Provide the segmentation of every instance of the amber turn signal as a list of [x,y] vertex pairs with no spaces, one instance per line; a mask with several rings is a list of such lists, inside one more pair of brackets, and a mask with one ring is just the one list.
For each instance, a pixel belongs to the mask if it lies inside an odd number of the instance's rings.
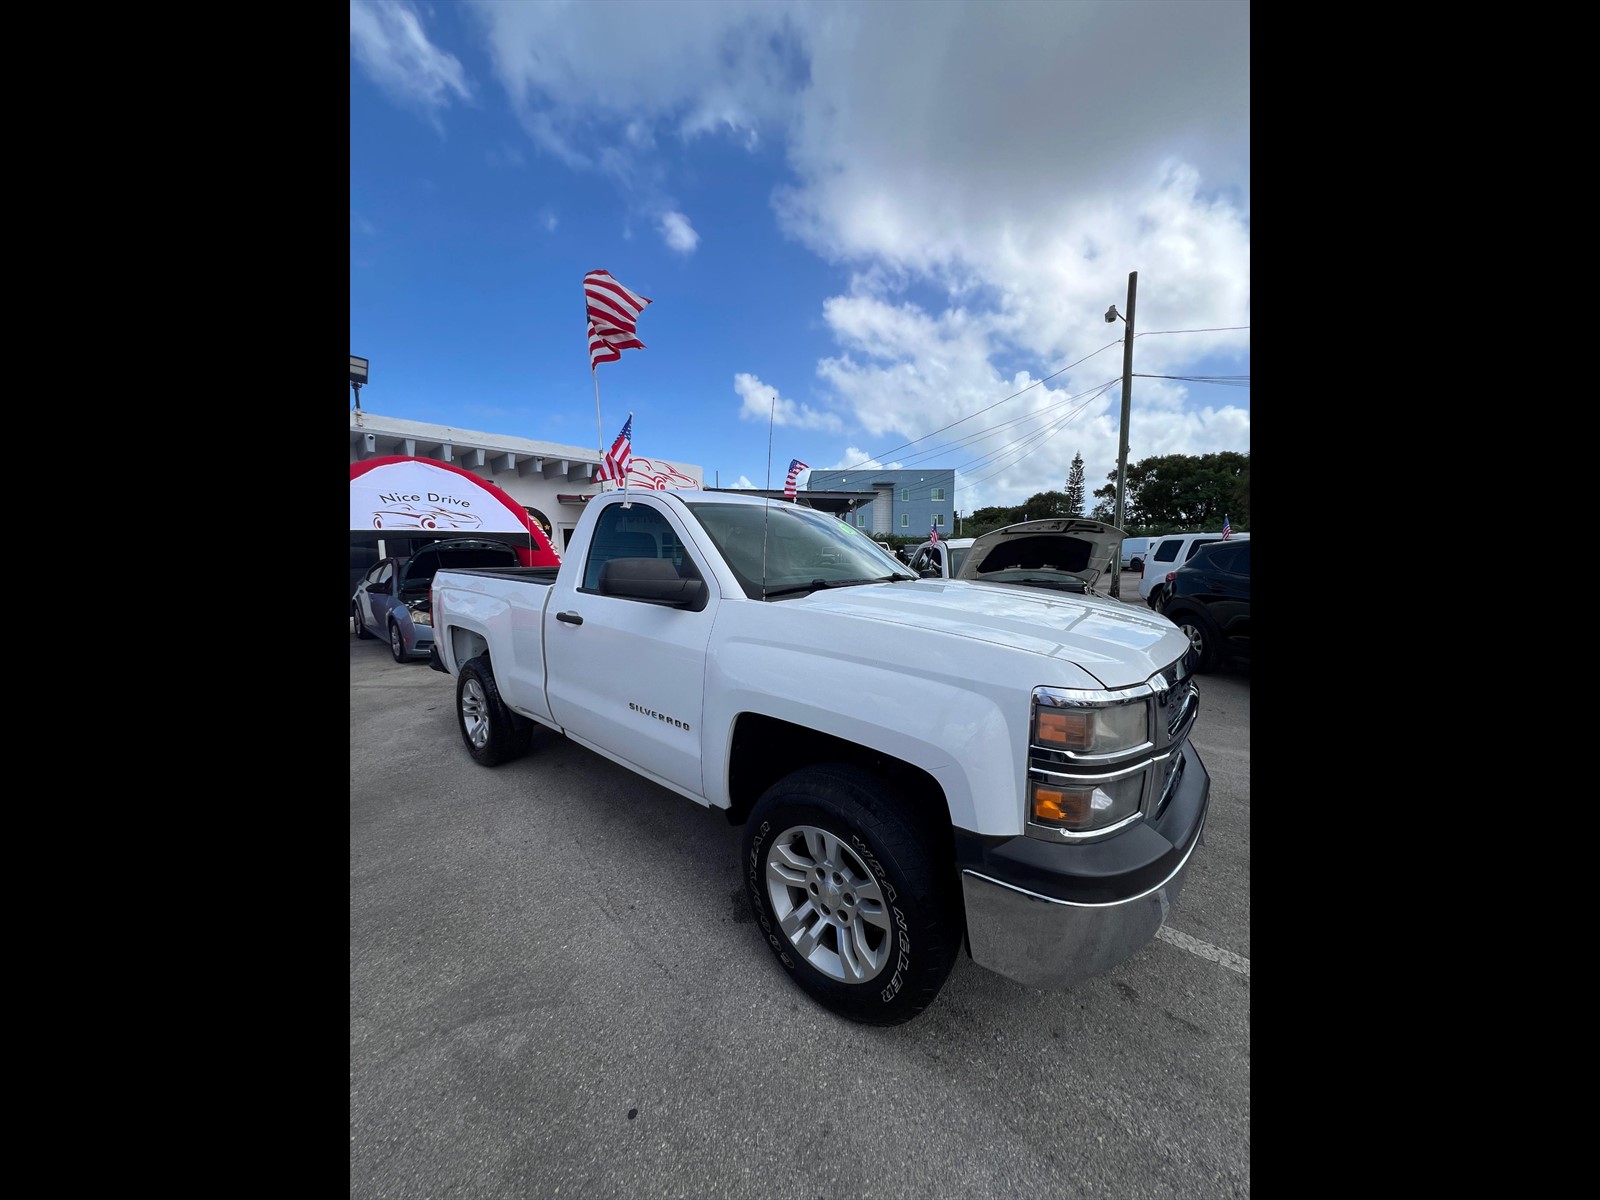
[[1069,791],[1037,785],[1033,785],[1032,806],[1034,819],[1051,823],[1072,826],[1081,825],[1087,821],[1091,812],[1091,793],[1087,791]]
[[1082,750],[1087,748],[1089,740],[1089,717],[1087,713],[1064,710],[1038,712],[1038,737],[1040,744]]

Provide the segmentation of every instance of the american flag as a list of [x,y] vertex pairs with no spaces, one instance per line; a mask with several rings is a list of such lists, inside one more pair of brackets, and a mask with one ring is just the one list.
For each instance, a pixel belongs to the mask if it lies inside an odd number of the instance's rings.
[[938,530],[937,523],[931,525],[930,530],[930,539],[932,544],[937,546],[940,540]]
[[630,413],[626,422],[611,448],[607,453],[595,477],[595,481],[610,480],[626,480],[631,459],[631,431],[633,414]]
[[1231,538],[1231,524],[1228,516],[1225,514],[1221,536],[1222,540],[1227,540]]
[[618,361],[623,349],[646,347],[637,337],[637,322],[640,312],[653,301],[633,292],[619,283],[606,271],[596,270],[585,274],[584,284],[590,356],[592,370],[602,361]]
[[794,500],[797,496],[797,486],[796,481],[798,473],[805,470],[809,470],[809,466],[796,458],[791,460],[788,471],[785,487],[785,499]]

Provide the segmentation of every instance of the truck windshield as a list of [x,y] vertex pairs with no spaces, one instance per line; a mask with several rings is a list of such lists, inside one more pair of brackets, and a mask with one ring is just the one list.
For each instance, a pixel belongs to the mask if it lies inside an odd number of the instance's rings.
[[793,595],[812,590],[814,586],[831,587],[914,578],[892,554],[884,551],[863,533],[831,516],[793,504],[774,501],[762,505],[692,502],[687,505],[729,565],[749,598],[758,599],[780,593]]

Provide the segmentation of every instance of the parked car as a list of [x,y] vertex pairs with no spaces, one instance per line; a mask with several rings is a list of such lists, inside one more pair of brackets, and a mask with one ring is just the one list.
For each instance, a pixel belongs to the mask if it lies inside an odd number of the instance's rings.
[[431,586],[434,575],[443,565],[454,568],[520,566],[517,550],[507,543],[475,539],[455,539],[429,544],[408,557],[386,557],[374,565],[359,582],[351,601],[352,620],[357,639],[386,638],[396,662],[428,659],[433,639],[431,612]]
[[[1151,545],[1140,580],[1138,592],[1150,608],[1158,609],[1171,573],[1188,561],[1203,544],[1223,540],[1221,531],[1173,534],[1151,540]],[[1230,541],[1248,541],[1249,533],[1232,533]]]
[[1137,573],[1142,572],[1149,545],[1151,539],[1140,537],[1135,538],[1125,538],[1121,544],[1120,553],[1120,569]]
[[1196,671],[1209,672],[1230,659],[1248,664],[1250,640],[1250,542],[1229,540],[1204,543],[1186,563],[1168,575],[1159,611],[1187,635],[1196,654]]
[[1112,525],[1085,518],[1045,518],[1011,524],[978,537],[927,542],[918,548],[909,565],[920,577],[1027,586],[1083,594],[1095,594],[1100,580],[1108,573],[1123,532]]
[[914,572],[925,578],[953,578],[975,539],[969,538],[942,539],[936,544],[930,541],[924,543],[909,552],[906,559]]

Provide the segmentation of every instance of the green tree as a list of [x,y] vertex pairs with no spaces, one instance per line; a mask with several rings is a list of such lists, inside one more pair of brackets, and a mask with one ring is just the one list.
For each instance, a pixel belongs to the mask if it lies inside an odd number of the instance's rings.
[[[1124,528],[1131,532],[1136,528],[1150,532],[1186,532],[1219,528],[1225,515],[1236,530],[1248,530],[1250,502],[1248,454],[1228,451],[1198,456],[1174,455],[1158,456],[1127,464]],[[1108,485],[1096,490],[1095,518],[1109,521],[1114,508],[1116,475],[1114,471],[1107,474]]]
[[1081,517],[1084,512],[1085,485],[1083,460],[1080,453],[1075,453],[1067,478],[1066,492],[1068,509],[1067,515]]

